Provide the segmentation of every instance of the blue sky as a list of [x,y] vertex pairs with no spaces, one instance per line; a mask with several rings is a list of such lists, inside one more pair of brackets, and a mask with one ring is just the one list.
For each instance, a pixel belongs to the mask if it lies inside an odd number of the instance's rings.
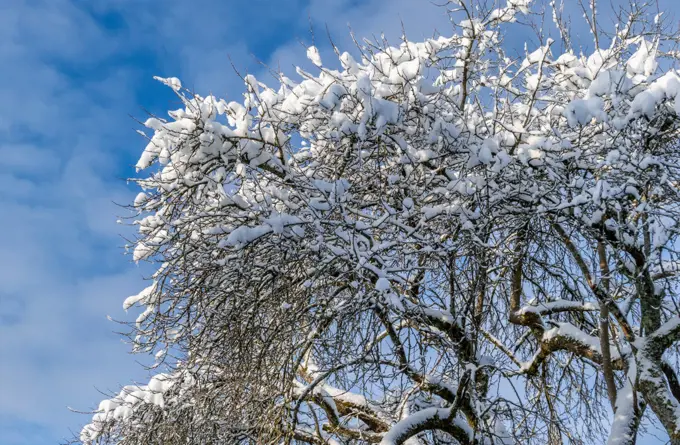
[[101,397],[98,390],[112,390],[135,379],[144,379],[145,373],[114,331],[120,327],[105,318],[125,319],[121,301],[143,287],[142,276],[149,270],[133,263],[122,252],[124,228],[114,222],[124,211],[114,203],[129,203],[137,192],[125,183],[144,145],[133,117],[144,120],[148,111],[159,114],[178,106],[169,89],[152,80],[153,75],[180,77],[185,85],[201,92],[236,98],[242,91],[240,79],[233,73],[230,60],[241,70],[265,76],[255,58],[290,72],[297,63],[308,67],[301,42],[310,44],[310,19],[316,30],[316,43],[329,60],[326,24],[339,48],[352,48],[347,25],[360,37],[383,33],[395,43],[403,25],[411,39],[432,35],[433,29],[449,30],[444,12],[427,0],[191,0],[0,0],[0,221],[0,445],[37,445],[58,443],[90,418],[69,412],[67,406],[85,410],[95,407]]

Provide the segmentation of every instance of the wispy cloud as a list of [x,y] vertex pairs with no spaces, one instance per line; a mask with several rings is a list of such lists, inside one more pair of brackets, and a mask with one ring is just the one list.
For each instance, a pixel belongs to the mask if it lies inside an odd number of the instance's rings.
[[135,110],[137,99],[133,86],[145,69],[125,61],[126,51],[131,50],[89,12],[66,0],[27,2],[9,0],[0,5],[0,69],[3,81],[0,85],[0,283],[0,436],[0,442],[7,445],[53,443],[69,435],[68,426],[74,427],[82,420],[67,411],[66,405],[87,408],[98,398],[95,386],[115,388],[116,383],[140,373],[105,319],[106,313],[121,316],[120,297],[140,286],[141,272],[127,266],[117,247],[123,243],[117,236],[114,215],[119,211],[112,201],[127,202],[131,193],[117,178],[125,173],[134,140],[126,112]]

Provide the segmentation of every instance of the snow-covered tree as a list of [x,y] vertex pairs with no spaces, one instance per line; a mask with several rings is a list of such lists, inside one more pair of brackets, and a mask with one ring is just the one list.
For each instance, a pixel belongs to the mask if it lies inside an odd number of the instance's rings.
[[[513,0],[500,3],[449,1],[453,29],[448,35],[394,46],[377,40],[358,43],[355,56],[336,50],[339,61],[326,66],[314,46],[306,52],[315,70],[297,70],[298,81],[279,75],[274,88],[248,74],[242,103],[190,93],[175,78],[161,79],[184,104],[166,119],[151,117],[144,125],[154,132],[136,167],[148,174],[134,181],[143,189],[133,204],[140,235],[134,246],[134,260],[159,264],[147,288],[123,304],[145,309],[130,328],[135,352],[155,352],[162,373],[103,402],[80,436],[82,443],[157,444],[509,444],[513,443],[633,444],[648,420],[660,423],[674,444],[680,444],[680,386],[677,375],[680,337],[678,232],[680,220],[680,82],[674,38],[657,12],[633,3],[620,11],[621,24],[608,32],[599,27],[594,1],[582,9],[594,42],[585,54],[576,47],[558,4]],[[504,38],[536,21],[541,10],[552,24],[537,31],[539,43],[506,55]]]

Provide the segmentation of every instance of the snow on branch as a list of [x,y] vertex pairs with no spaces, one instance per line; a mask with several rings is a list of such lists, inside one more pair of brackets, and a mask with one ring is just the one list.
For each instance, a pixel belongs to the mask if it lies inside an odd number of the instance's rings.
[[[674,69],[676,34],[638,5],[619,13],[623,27],[603,31],[594,1],[585,13],[597,45],[583,54],[569,49],[573,31],[558,3],[551,2],[555,30],[537,20],[540,3],[521,0],[486,2],[448,1],[452,30],[420,41],[364,41],[332,62],[319,45],[306,48],[313,67],[266,83],[251,74],[243,77],[243,98],[231,100],[190,91],[176,78],[157,78],[179,98],[180,108],[144,120],[148,141],[136,165],[139,194],[131,205],[138,236],[127,247],[134,261],[152,262],[157,267],[148,287],[122,304],[128,312],[140,311],[127,325],[134,352],[153,353],[164,373],[101,403],[79,441],[133,445],[152,443],[540,443],[632,443],[644,416],[656,413],[671,438],[679,440],[675,375],[670,364],[678,362],[680,231],[680,73]],[[533,28],[540,31],[536,43],[508,52],[508,35]],[[560,36],[564,49],[549,36]]]

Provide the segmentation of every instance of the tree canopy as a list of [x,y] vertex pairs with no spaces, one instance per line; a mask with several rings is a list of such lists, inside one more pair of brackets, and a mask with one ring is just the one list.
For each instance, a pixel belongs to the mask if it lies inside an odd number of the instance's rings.
[[[143,190],[133,202],[139,234],[132,256],[158,264],[147,288],[123,304],[144,309],[130,328],[135,351],[155,353],[161,372],[144,385],[130,385],[102,403],[79,437],[83,443],[152,444],[467,444],[634,444],[646,419],[657,419],[674,444],[680,444],[680,386],[677,375],[680,334],[678,232],[680,204],[680,78],[677,66],[676,36],[654,8],[633,4],[619,10],[620,26],[607,30],[597,22],[595,1],[582,8],[594,47],[585,54],[572,44],[572,31],[555,2],[534,5],[528,0],[507,0],[499,3],[455,0],[444,6],[452,20],[451,31],[416,43],[405,38],[397,47],[380,40],[358,42],[352,53],[335,48],[338,61],[326,66],[314,46],[306,52],[315,70],[297,69],[298,81],[276,72],[274,88],[247,74],[242,103],[193,93],[174,78],[158,79],[172,89],[184,105],[166,118],[152,117],[143,124],[153,132],[136,168],[145,175],[134,180]],[[510,54],[503,42],[510,32],[546,16],[545,28],[535,27],[539,43]]]

